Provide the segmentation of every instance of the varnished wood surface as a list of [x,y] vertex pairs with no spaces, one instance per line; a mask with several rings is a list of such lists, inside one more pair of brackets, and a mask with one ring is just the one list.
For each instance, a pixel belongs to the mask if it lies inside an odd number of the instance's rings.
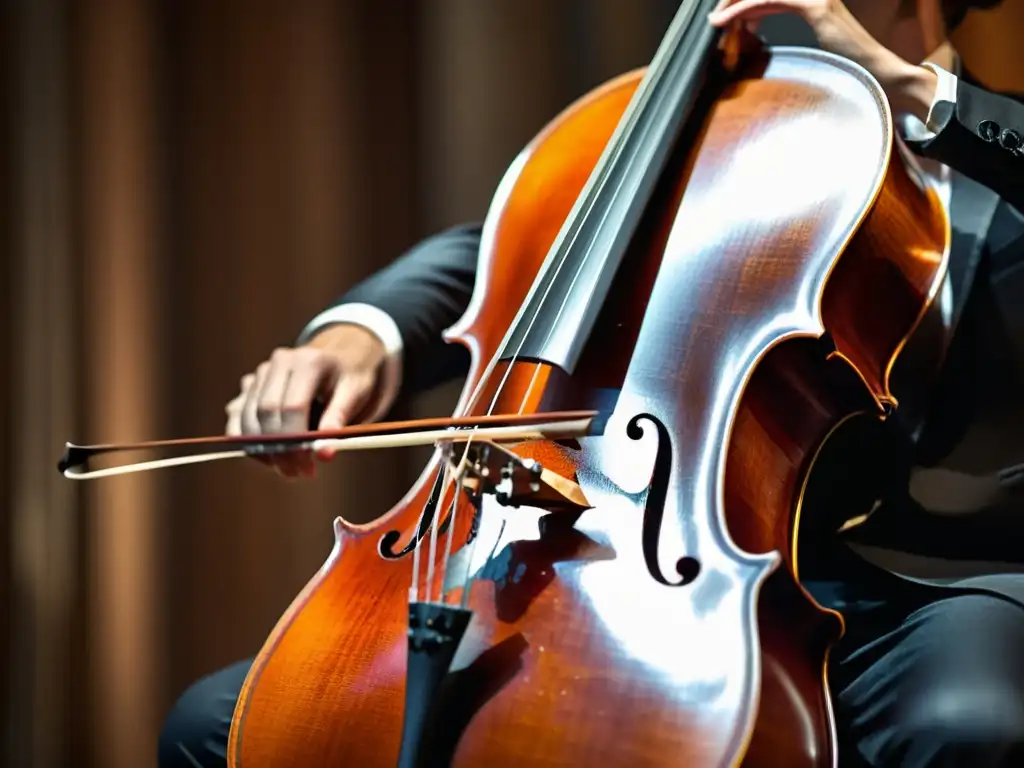
[[[889,154],[892,132],[876,86],[820,54],[786,50],[729,88],[691,138],[694,149],[677,157],[626,260],[574,376],[521,360],[492,371],[474,408],[467,402],[639,80],[638,73],[621,78],[585,97],[547,127],[511,170],[489,213],[475,300],[451,338],[470,347],[475,361],[458,413],[482,412],[496,394],[495,413],[588,407],[611,395],[615,409],[603,436],[580,440],[578,447],[538,443],[518,449],[579,482],[593,507],[577,515],[511,509],[491,573],[474,585],[469,602],[475,613],[435,732],[436,745],[457,766],[719,766],[741,761],[758,766],[828,766],[836,751],[823,669],[829,645],[840,631],[838,618],[817,609],[792,578],[795,526],[803,485],[822,441],[845,416],[889,401],[884,375],[928,299],[946,237],[933,200],[910,186]],[[232,731],[228,761],[236,768],[306,768],[314,765],[395,766],[401,729],[411,557],[384,561],[377,551],[383,533],[397,529],[410,536],[431,487],[433,465],[404,500],[375,526],[357,530],[338,520],[336,551],[276,626],[245,683]],[[660,444],[670,455],[656,569],[665,581],[679,580],[673,565],[684,556],[700,563],[694,582],[670,587],[654,579],[642,552],[644,507]],[[664,424],[665,435],[640,418],[641,438],[629,434],[628,423],[644,413]],[[827,326],[841,354],[826,364],[827,348],[816,339]],[[459,550],[470,512],[462,506],[456,527]]]

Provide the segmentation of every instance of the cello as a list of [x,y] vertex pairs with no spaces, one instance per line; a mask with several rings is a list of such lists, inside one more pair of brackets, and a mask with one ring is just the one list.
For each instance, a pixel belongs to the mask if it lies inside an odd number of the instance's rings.
[[[232,724],[228,760],[233,768],[356,766],[612,765],[616,766],[835,765],[837,746],[826,675],[827,652],[842,631],[842,617],[819,606],[800,585],[798,542],[809,487],[826,443],[853,418],[888,419],[898,404],[895,381],[912,394],[922,383],[893,376],[902,354],[931,305],[945,271],[950,226],[941,202],[899,159],[885,95],[864,70],[838,57],[808,49],[756,47],[740,31],[723,36],[706,24],[711,0],[684,1],[650,66],[607,83],[564,110],[522,151],[497,189],[486,219],[471,307],[447,338],[470,348],[473,363],[453,419],[356,427],[335,433],[203,442],[211,457],[309,448],[316,440],[351,449],[426,441],[440,445],[417,483],[391,511],[367,526],[334,521],[335,549],[274,627],[245,681]],[[72,476],[89,459],[125,446],[70,446],[61,468]]]

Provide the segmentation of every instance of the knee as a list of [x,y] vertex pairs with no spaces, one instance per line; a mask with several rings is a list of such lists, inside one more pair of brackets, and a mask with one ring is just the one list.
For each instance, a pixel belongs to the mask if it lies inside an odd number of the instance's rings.
[[927,695],[910,702],[893,733],[896,753],[901,754],[912,764],[944,764],[982,767],[1016,765],[1024,758],[1024,707],[1017,688],[1007,683],[994,683],[982,688],[969,690],[939,686]]
[[158,768],[213,768],[217,763],[210,761],[217,758],[226,759],[227,738],[230,725],[230,711],[225,722],[225,713],[210,700],[201,682],[187,690],[178,700],[167,715],[159,736],[158,749]]
[[1024,613],[1013,603],[985,595],[965,595],[932,603],[911,616],[900,628],[887,637],[884,654],[845,688],[839,698],[852,708],[850,730],[857,743],[857,751],[873,764],[907,766],[960,765],[981,768],[993,766],[1024,765],[1024,671],[1018,649],[1024,641]]
[[234,708],[249,662],[244,662],[204,678],[191,686],[176,702],[166,717],[159,736],[158,749],[158,768],[223,768],[226,764],[226,752]]

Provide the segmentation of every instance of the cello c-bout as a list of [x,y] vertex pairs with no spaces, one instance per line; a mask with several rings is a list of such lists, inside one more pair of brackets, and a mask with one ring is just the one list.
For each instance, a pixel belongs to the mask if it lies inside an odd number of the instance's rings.
[[[457,415],[599,408],[607,415],[600,433],[571,442],[527,441],[511,451],[576,484],[586,503],[505,507],[488,494],[472,498],[443,478],[441,451],[398,506],[369,526],[335,522],[335,549],[271,633],[247,678],[232,723],[228,763],[235,768],[453,766],[830,766],[837,756],[825,671],[828,650],[841,631],[841,617],[818,607],[799,585],[796,546],[805,490],[821,446],[853,414],[882,419],[897,403],[889,372],[931,302],[944,271],[949,227],[937,197],[912,179],[895,150],[892,121],[879,85],[857,66],[821,52],[786,47],[755,52],[724,77],[712,67],[706,80],[690,65],[718,48],[687,53],[708,10],[699,2],[688,22],[682,10],[650,70],[624,75],[582,98],[551,122],[510,167],[487,214],[474,300],[448,340],[468,346],[474,358]],[[454,662],[434,675],[410,649],[410,584],[415,604],[464,604],[465,635],[442,626],[452,615],[435,615],[437,645],[457,645]],[[660,155],[636,136],[667,105],[670,71],[686,72],[697,96]],[[648,189],[638,175],[654,165],[656,180]]]

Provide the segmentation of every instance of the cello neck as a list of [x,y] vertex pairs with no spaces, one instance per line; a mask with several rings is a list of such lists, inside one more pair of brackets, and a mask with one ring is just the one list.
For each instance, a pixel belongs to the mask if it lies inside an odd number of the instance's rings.
[[517,358],[546,362],[572,373],[610,287],[670,156],[674,144],[700,96],[710,58],[721,33],[707,22],[707,14],[715,7],[715,0],[688,0],[682,3],[631,101],[569,216],[566,220],[499,354],[502,360]]

